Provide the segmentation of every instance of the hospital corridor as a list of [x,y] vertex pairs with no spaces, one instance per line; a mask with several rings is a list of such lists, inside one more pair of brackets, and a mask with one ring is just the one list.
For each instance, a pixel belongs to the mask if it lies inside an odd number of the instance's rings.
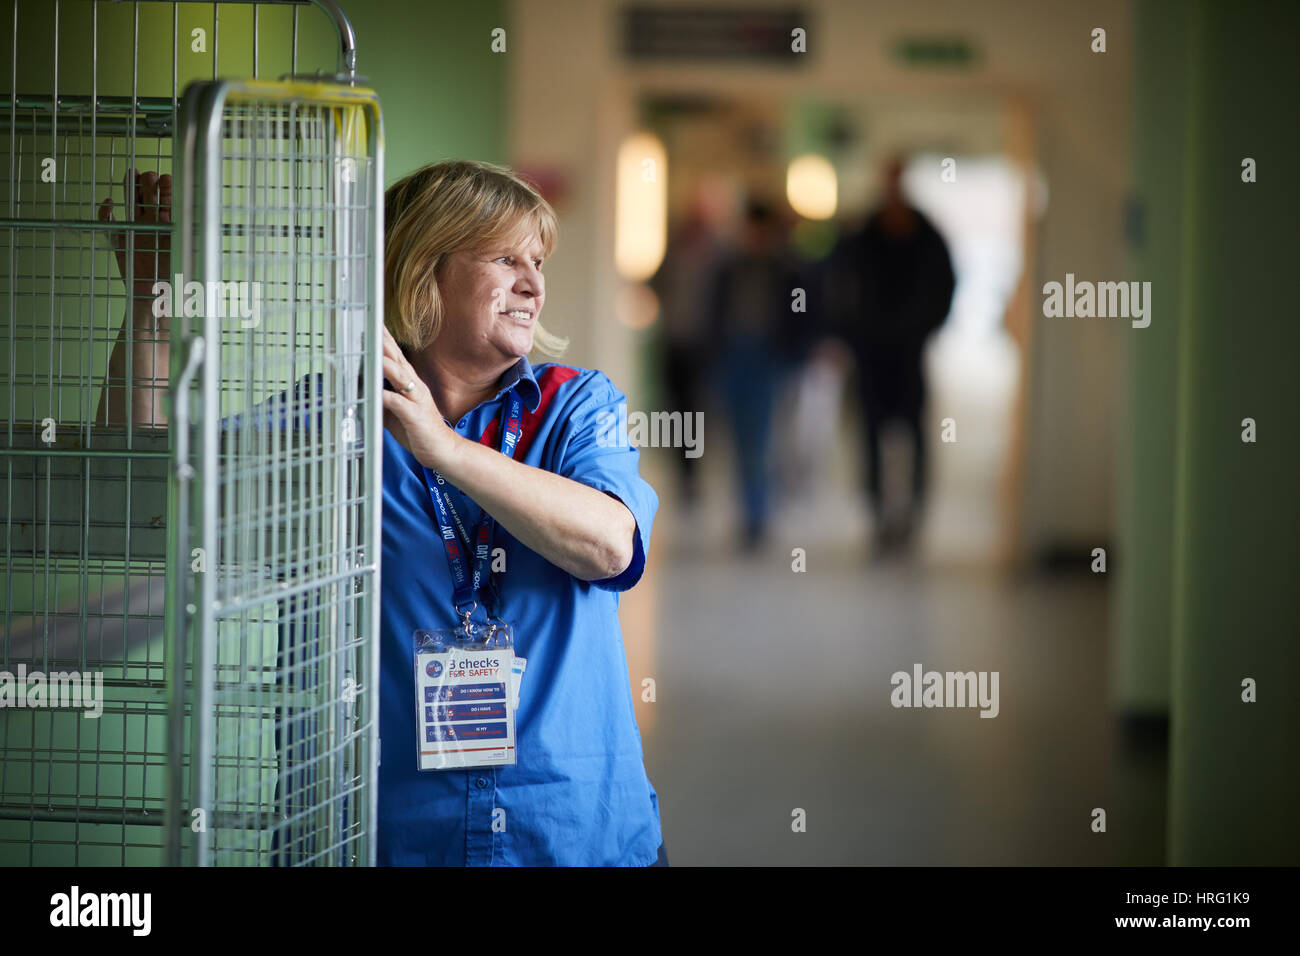
[[[1295,242],[1295,3],[1179,0],[0,0],[0,205],[0,864],[6,925],[104,929],[178,940],[191,900],[259,899],[224,908],[213,941],[264,922],[277,942],[326,897],[296,869],[349,869],[361,908],[392,905],[407,868],[615,869],[600,888],[652,904],[717,868],[756,887],[786,870],[869,869],[873,904],[901,927],[989,919],[1011,938],[1036,921],[1070,932],[1261,927],[1300,851],[1300,644],[1293,604],[1300,549]],[[626,868],[667,868],[650,890],[622,886]]]

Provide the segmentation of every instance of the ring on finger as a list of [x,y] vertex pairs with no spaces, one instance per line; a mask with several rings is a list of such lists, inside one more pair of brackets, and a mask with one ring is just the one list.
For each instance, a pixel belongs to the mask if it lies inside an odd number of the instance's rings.
[[402,394],[408,394],[413,391],[416,387],[417,383],[415,380],[411,380],[402,390]]

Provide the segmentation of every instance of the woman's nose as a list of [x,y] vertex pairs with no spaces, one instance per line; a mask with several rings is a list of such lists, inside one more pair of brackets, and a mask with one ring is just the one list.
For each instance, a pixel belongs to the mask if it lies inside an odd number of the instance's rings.
[[541,272],[531,263],[523,267],[516,279],[515,291],[521,294],[530,294],[540,298],[544,293],[544,278]]

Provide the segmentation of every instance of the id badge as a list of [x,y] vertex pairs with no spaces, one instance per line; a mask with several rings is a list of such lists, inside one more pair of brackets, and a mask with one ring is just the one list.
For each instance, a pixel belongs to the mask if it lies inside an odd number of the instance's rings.
[[516,761],[515,718],[519,678],[523,673],[513,652],[513,635],[510,625],[470,622],[467,628],[440,630],[417,630],[414,635],[418,770],[444,770],[513,765]]

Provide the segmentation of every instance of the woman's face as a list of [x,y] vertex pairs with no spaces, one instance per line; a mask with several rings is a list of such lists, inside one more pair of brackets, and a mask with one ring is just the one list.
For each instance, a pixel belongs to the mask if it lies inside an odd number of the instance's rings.
[[539,237],[531,236],[472,251],[464,250],[449,255],[443,261],[438,282],[444,308],[443,325],[433,348],[480,364],[495,365],[516,360],[530,352],[545,296],[544,279],[541,272],[542,246]]

